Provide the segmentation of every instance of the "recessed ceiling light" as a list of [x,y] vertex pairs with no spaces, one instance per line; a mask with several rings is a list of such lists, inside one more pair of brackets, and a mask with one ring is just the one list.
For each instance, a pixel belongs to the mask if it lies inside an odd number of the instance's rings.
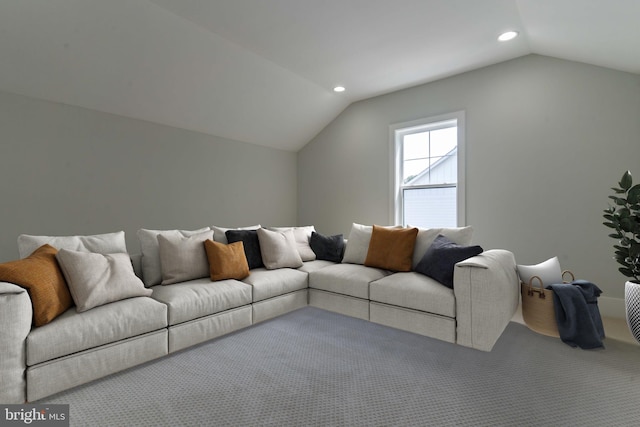
[[346,90],[345,87],[341,86],[337,86],[333,88],[334,92],[344,92]]
[[513,39],[517,37],[519,33],[516,31],[508,31],[503,33],[498,37],[499,42],[500,41],[508,41]]

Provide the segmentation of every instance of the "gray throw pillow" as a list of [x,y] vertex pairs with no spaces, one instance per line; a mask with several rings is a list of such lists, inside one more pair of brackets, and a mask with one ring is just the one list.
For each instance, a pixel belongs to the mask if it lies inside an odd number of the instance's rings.
[[60,249],[57,253],[56,257],[65,278],[78,312],[82,312],[98,306],[128,298],[151,295],[152,291],[145,288],[143,283],[135,274],[128,253],[101,254]]

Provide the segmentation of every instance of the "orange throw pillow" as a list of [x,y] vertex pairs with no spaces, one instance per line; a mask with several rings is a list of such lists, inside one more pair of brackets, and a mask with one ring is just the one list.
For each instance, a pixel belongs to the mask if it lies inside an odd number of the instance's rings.
[[56,259],[57,249],[47,244],[37,249],[30,255],[23,259],[0,264],[0,281],[12,283],[27,289],[30,296],[33,308],[33,322],[35,327],[46,325],[73,305],[73,301],[67,285]]
[[364,265],[388,270],[404,272],[411,271],[413,253],[418,232],[418,228],[390,228],[373,225],[373,229],[366,258]]
[[244,249],[244,245],[242,241],[235,242],[227,245],[222,243],[216,242],[209,239],[204,242],[210,269],[210,277],[212,281],[228,279],[235,279],[240,280],[250,275],[248,263]]

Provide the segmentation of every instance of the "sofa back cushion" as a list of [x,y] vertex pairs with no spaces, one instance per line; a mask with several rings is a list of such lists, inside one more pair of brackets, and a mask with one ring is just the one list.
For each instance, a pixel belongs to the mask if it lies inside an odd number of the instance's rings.
[[106,254],[109,253],[126,253],[127,251],[124,231],[96,235],[78,236],[45,236],[29,235],[23,234],[18,237],[18,247],[20,258],[24,258],[28,256],[44,244],[48,244],[59,250],[62,249]]
[[260,224],[255,225],[243,227],[232,228],[228,228],[216,226],[211,227],[214,231],[214,241],[225,244],[229,243],[227,239],[226,232],[230,230],[256,230],[262,227]]

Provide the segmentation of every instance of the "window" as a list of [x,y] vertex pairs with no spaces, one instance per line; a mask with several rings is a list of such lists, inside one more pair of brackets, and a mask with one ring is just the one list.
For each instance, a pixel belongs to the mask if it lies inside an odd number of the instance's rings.
[[397,224],[417,226],[425,228],[455,227],[464,225],[464,112],[455,113],[391,126],[390,136],[392,148],[392,217]]

